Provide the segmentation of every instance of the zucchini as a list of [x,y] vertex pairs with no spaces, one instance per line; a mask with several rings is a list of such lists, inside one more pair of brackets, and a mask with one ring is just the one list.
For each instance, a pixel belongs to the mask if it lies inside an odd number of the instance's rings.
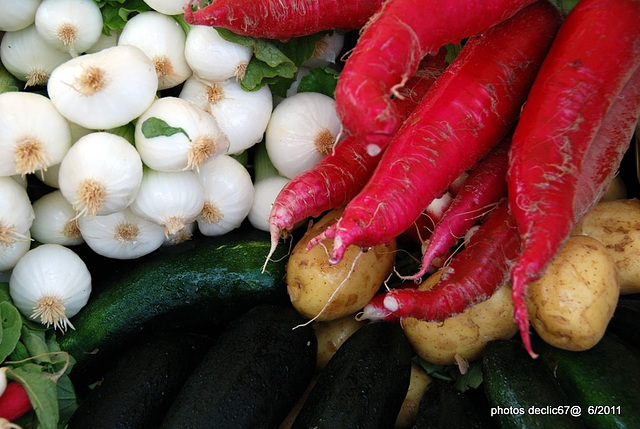
[[580,406],[585,423],[591,428],[640,428],[640,401],[637,390],[640,385],[640,355],[612,333],[605,333],[602,339],[592,349],[577,352],[558,349],[540,341],[536,341],[534,350],[538,350],[541,358],[555,376],[573,404]]
[[291,429],[326,428],[372,429],[393,427],[409,386],[413,351],[399,324],[384,322],[373,322],[362,327],[354,333],[343,343],[318,376],[316,381],[293,424]]
[[144,334],[160,329],[200,326],[209,332],[212,326],[223,326],[239,314],[261,302],[288,302],[284,279],[285,269],[284,250],[279,249],[262,273],[262,268],[270,247],[269,233],[248,228],[236,230],[220,237],[201,237],[170,247],[166,247],[138,261],[132,261],[123,265],[127,269],[115,270],[113,275],[104,277],[91,273],[97,289],[87,304],[72,320],[75,329],[58,336],[61,349],[70,353],[77,361],[73,374],[78,383],[90,381],[91,373],[108,361],[120,348],[128,346]]
[[488,428],[483,417],[479,413],[476,406],[466,393],[462,392],[454,387],[452,383],[434,377],[420,402],[412,429],[447,429],[451,428],[466,429],[477,429]]
[[125,351],[104,375],[103,380],[82,399],[79,406],[70,419],[67,429],[84,428],[101,429],[158,427],[163,416],[186,379],[213,343],[212,339],[193,333],[177,331],[159,331],[146,340]]
[[537,360],[532,359],[523,347],[521,341],[513,340],[498,340],[488,343],[483,352],[482,363],[484,389],[490,405],[491,414],[500,428],[585,428],[581,418],[571,416],[569,407],[573,403],[544,365]]
[[613,316],[608,325],[607,330],[614,333],[631,346],[640,351],[640,301],[635,299],[626,298],[620,297]]
[[256,429],[277,427],[298,400],[307,387],[315,371],[316,365],[317,343],[314,331],[310,324],[293,328],[306,321],[290,306],[265,304],[255,307],[234,321],[224,330],[187,380],[173,403],[160,427],[164,429],[179,428],[209,428],[226,429],[249,428]]

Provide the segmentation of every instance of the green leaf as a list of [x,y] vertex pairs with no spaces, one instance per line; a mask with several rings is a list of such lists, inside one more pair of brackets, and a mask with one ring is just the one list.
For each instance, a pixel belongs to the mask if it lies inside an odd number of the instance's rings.
[[103,33],[108,36],[112,30],[121,31],[128,20],[136,14],[152,10],[153,9],[142,0],[95,0],[101,11],[103,19]]
[[555,5],[561,12],[565,17],[574,7],[575,7],[578,2],[578,0],[552,0],[551,3]]
[[152,138],[162,136],[168,137],[180,133],[184,134],[190,141],[190,137],[184,129],[177,127],[173,127],[163,120],[156,117],[150,117],[143,122],[141,128],[143,135],[147,138]]
[[134,136],[135,136],[135,125],[131,122],[124,125],[118,127],[105,130],[106,132],[117,135],[124,138],[128,141],[133,145],[135,140]]
[[32,363],[25,363],[11,369],[7,374],[8,377],[19,382],[25,389],[28,394],[39,423],[38,427],[44,429],[56,429],[58,426],[59,417],[58,396],[56,383],[49,377],[45,373],[42,366]]
[[19,91],[23,84],[14,76],[2,65],[0,63],[0,93],[9,92],[14,92]]
[[7,301],[2,301],[0,304],[0,362],[3,362],[6,358],[12,354],[20,338],[22,330],[22,317],[18,309],[14,305]]
[[45,337],[45,331],[31,328],[25,324],[22,328],[21,341],[25,346],[30,357],[34,357],[34,361],[38,363],[50,363],[52,358],[48,355],[49,349]]
[[465,374],[461,374],[455,382],[454,385],[455,388],[463,392],[469,389],[473,388],[477,388],[481,384],[483,380],[483,376],[481,366],[481,361],[473,361],[470,365]]
[[59,425],[65,425],[79,406],[74,387],[69,377],[65,375],[60,378],[57,382],[57,392],[59,415]]
[[455,44],[452,43],[445,45],[446,52],[445,56],[445,60],[447,64],[451,64],[456,57],[457,57],[461,50],[463,46],[463,43],[459,43]]
[[304,76],[301,80],[298,86],[297,92],[318,92],[324,94],[333,98],[338,79],[339,73],[335,70],[329,67],[323,67],[321,68],[315,68],[310,70],[308,75]]
[[0,302],[3,301],[12,302],[12,301],[9,290],[9,283],[5,282],[0,282]]

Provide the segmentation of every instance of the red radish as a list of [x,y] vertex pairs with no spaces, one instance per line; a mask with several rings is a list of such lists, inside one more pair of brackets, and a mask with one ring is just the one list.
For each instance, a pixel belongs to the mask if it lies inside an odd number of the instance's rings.
[[26,413],[32,409],[32,404],[26,391],[22,385],[19,382],[13,381],[8,383],[4,392],[0,397],[0,418],[4,418],[10,421],[13,421]]
[[521,335],[530,354],[534,355],[528,342],[528,319],[524,298],[527,285],[541,277],[546,267],[566,240],[575,221],[576,209],[574,202],[576,195],[593,183],[580,182],[583,160],[606,114],[627,81],[640,64],[640,27],[636,24],[640,13],[640,0],[581,0],[567,16],[536,78],[514,134],[510,157],[508,180],[509,203],[523,240],[523,250],[511,273],[513,299]]
[[333,29],[354,30],[362,28],[382,4],[384,0],[312,0],[283,0],[279,1],[265,0],[216,0],[204,8],[200,7],[200,0],[197,0],[197,9],[193,10],[191,0],[187,4],[184,11],[185,20],[191,25],[203,25],[224,28],[238,34],[260,38],[283,39],[316,33],[320,31]]
[[508,152],[510,141],[510,136],[489,153],[470,173],[461,189],[452,202],[434,229],[422,258],[422,264],[420,270],[414,275],[404,278],[408,280],[418,280],[426,274],[435,258],[444,256],[449,250],[477,221],[480,216],[506,196],[507,187],[506,182],[506,174],[508,166]]
[[466,247],[446,266],[438,283],[430,290],[419,290],[415,288],[406,288],[394,289],[384,295],[375,297],[363,310],[362,318],[391,320],[395,318],[414,317],[421,320],[432,321],[442,321],[463,311],[473,305],[489,299],[498,288],[503,285],[508,278],[511,264],[518,256],[520,248],[520,239],[515,222],[508,209],[508,204],[504,201],[490,212],[475,234],[471,238]]
[[[311,216],[317,216],[327,210],[344,206],[348,202],[362,189],[380,159],[380,156],[372,157],[365,154],[363,145],[354,136],[347,136],[336,147],[334,151],[326,156],[314,167],[291,180],[281,191],[274,202],[270,213],[271,255],[275,249],[281,235],[289,233],[297,223]],[[394,99],[401,116],[407,117],[446,67],[445,50],[441,49],[437,55],[426,57],[420,68],[401,92],[402,98]]]
[[538,69],[561,21],[560,12],[548,2],[538,2],[479,36],[469,39],[458,56],[437,81],[419,106],[405,122],[389,145],[370,179],[360,193],[350,201],[340,219],[323,233],[309,242],[309,248],[327,238],[335,238],[329,262],[338,263],[349,245],[355,245],[365,248],[389,242],[408,228],[433,199],[439,197],[456,178],[483,158],[513,127]]
[[365,27],[341,74],[336,90],[336,107],[346,131],[359,137],[368,145],[370,154],[377,154],[388,138],[395,134],[402,122],[391,100],[391,96],[413,75],[421,59],[430,52],[434,52],[448,43],[457,43],[463,39],[483,32],[511,16],[535,0],[469,0],[454,2],[447,0],[388,0]]

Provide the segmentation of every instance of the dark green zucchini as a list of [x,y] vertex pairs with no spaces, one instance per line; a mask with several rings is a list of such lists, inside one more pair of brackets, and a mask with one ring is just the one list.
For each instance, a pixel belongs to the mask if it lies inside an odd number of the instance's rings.
[[412,349],[402,330],[398,324],[385,322],[376,322],[363,326],[344,342],[321,372],[293,424],[292,429],[326,428],[331,429],[340,428],[359,429],[392,428],[407,392],[410,380]]
[[69,422],[68,429],[91,429],[146,428],[157,427],[184,382],[213,343],[213,339],[197,334],[178,331],[161,331],[154,334],[148,339],[137,344],[123,353],[104,375],[101,381],[80,403]]
[[640,351],[640,300],[628,298],[620,297],[613,316],[608,325],[607,330],[614,333],[631,346]]
[[485,417],[480,415],[473,401],[464,393],[457,389],[449,382],[434,377],[427,390],[421,399],[412,429],[447,429],[451,428],[464,429],[478,429],[487,428]]
[[264,302],[288,302],[284,278],[285,270],[284,249],[278,249],[273,261],[262,270],[270,245],[268,233],[252,229],[239,229],[220,237],[203,237],[165,248],[138,261],[130,261],[124,264],[128,269],[117,270],[112,276],[101,277],[92,274],[92,280],[99,285],[88,303],[72,320],[75,329],[58,336],[61,349],[70,353],[78,361],[72,373],[78,379],[85,379],[81,375],[109,360],[119,348],[129,345],[143,334],[159,329],[197,326],[202,326],[209,330],[214,326],[224,325],[233,318],[255,305]]
[[532,359],[523,347],[520,340],[497,340],[489,343],[483,351],[482,364],[484,389],[489,401],[492,415],[500,428],[584,428],[585,426],[580,417],[572,416],[568,407],[574,403],[561,388],[548,369],[537,360]]
[[554,375],[570,399],[571,403],[581,407],[582,416],[586,424],[592,428],[640,428],[640,397],[637,390],[640,385],[640,354],[611,333],[606,333],[599,343],[589,350],[576,352],[562,350],[551,346],[541,341],[536,341],[534,348]]
[[295,328],[306,321],[291,306],[275,305],[260,305],[234,320],[220,335],[198,366],[187,380],[173,403],[160,427],[164,429],[202,428],[233,429],[246,429],[276,428],[294,405],[307,387],[315,371],[317,346],[315,334],[310,324]]

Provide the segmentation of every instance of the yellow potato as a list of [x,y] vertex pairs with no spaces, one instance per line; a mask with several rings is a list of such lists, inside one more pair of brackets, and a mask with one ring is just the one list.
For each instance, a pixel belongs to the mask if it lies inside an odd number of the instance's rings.
[[431,383],[432,379],[423,368],[412,362],[411,370],[410,382],[407,393],[395,422],[394,429],[402,429],[411,427],[415,420],[421,399]]
[[606,248],[595,239],[585,236],[572,236],[554,258],[541,279],[529,285],[527,292],[527,303],[531,324],[540,337],[549,344],[562,349],[577,351],[589,349],[601,339],[617,305],[619,293],[618,280],[615,265]]
[[317,369],[323,369],[331,358],[342,344],[355,332],[361,327],[365,325],[366,321],[356,319],[355,315],[348,315],[337,319],[317,322],[313,325],[318,343],[317,360]]
[[[401,321],[404,332],[419,356],[429,362],[442,365],[459,364],[461,360],[472,361],[480,358],[485,345],[490,341],[496,339],[508,339],[514,336],[518,329],[514,321],[514,316],[510,285],[506,284],[497,290],[490,299],[469,308],[464,312],[440,322],[434,322],[420,321],[414,318],[406,318]],[[441,271],[438,271],[419,286],[420,290],[427,290],[437,283]]]
[[354,245],[348,247],[342,260],[337,264],[331,265],[328,260],[328,251],[333,247],[333,240],[329,239],[307,251],[306,247],[310,239],[318,235],[339,218],[341,211],[333,210],[308,229],[294,248],[287,263],[286,272],[287,288],[290,300],[298,312],[306,317],[318,320],[331,320],[355,313],[366,305],[379,289],[383,282],[389,275],[395,261],[396,242],[385,245],[376,246],[364,252],[358,247]]
[[640,293],[640,200],[636,199],[619,200],[602,202],[595,205],[593,209],[585,215],[572,231],[572,235],[586,235],[594,238],[604,245],[613,258],[619,274],[620,294]]

